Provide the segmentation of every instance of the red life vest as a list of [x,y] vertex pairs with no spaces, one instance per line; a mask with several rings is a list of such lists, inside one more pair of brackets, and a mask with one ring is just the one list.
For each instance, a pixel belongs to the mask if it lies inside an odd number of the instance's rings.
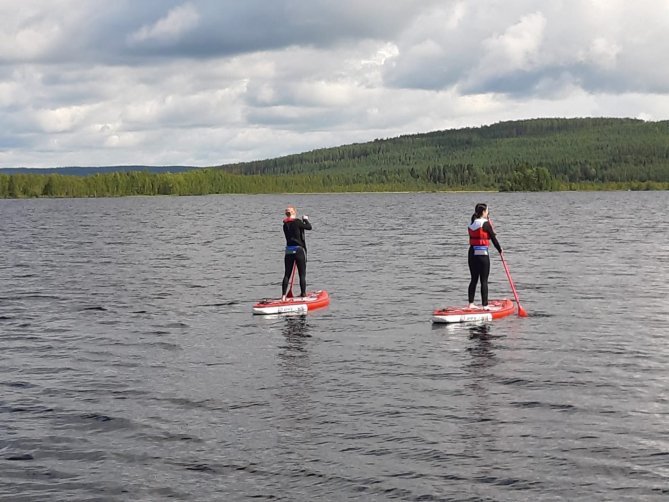
[[283,223],[288,223],[293,221],[297,218],[287,217],[283,219]]
[[489,238],[489,234],[483,229],[483,224],[488,221],[484,218],[477,219],[468,226],[469,242],[471,246],[484,246],[488,247],[490,242]]

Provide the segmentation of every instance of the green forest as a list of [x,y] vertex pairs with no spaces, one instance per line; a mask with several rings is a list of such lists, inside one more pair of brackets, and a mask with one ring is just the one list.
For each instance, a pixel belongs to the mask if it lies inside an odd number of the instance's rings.
[[430,132],[324,149],[266,160],[210,167],[175,173],[119,172],[81,176],[54,174],[22,174],[0,175],[0,198],[63,197],[111,197],[137,195],[194,195],[236,193],[302,193],[358,191],[449,191],[470,190],[493,191],[626,190],[669,190],[669,121],[649,122],[633,119],[600,118],[562,119],[555,118],[504,122],[488,126]]

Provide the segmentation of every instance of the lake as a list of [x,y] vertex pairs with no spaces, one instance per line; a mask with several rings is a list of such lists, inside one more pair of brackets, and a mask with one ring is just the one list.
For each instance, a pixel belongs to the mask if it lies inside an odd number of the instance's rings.
[[[591,193],[454,193],[279,195],[37,200],[0,200],[0,390],[0,498],[7,500],[130,500],[433,501],[666,500],[669,496],[669,343],[669,239],[663,224],[668,192],[599,192]],[[514,316],[481,325],[431,325],[432,309],[467,302],[467,225],[476,202],[486,202],[528,319]],[[307,233],[309,289],[328,289],[332,305],[309,315],[267,318],[250,314],[254,301],[279,295],[283,268],[282,210],[288,203],[309,216],[315,229]],[[513,297],[496,251],[491,252],[490,298]]]

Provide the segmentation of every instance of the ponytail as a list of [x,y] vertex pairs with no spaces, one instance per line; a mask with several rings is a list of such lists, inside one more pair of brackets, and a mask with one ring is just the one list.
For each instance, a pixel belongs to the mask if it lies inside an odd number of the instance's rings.
[[484,211],[488,208],[487,204],[483,203],[477,203],[475,207],[475,211],[473,215],[472,216],[471,222],[473,223],[476,219],[481,218]]

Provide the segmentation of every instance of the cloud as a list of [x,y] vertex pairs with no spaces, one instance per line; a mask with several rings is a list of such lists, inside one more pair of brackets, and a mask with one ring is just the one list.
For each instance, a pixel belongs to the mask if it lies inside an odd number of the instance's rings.
[[669,19],[669,4],[660,6],[655,2],[643,1],[632,6],[626,2],[613,2],[564,0],[560,2],[542,4],[538,11],[536,2],[506,2],[504,8],[493,2],[475,2],[453,4],[450,9],[434,9],[429,16],[415,17],[413,26],[397,37],[398,55],[385,69],[386,82],[391,86],[439,90],[457,85],[462,92],[541,93],[547,90],[546,81],[576,83],[593,92],[603,90],[630,91],[645,85],[649,91],[666,92],[669,88],[669,74],[665,72],[661,75],[650,61],[669,48],[669,39],[662,34]]
[[19,26],[16,26],[12,34],[0,33],[0,59],[7,61],[18,61],[37,58],[48,53],[51,48],[59,42],[62,36],[62,32],[61,27],[57,24],[45,19],[23,23]]
[[502,35],[495,35],[483,41],[485,52],[483,64],[488,71],[497,72],[511,72],[515,70],[528,70],[539,64],[539,55],[546,23],[546,18],[542,13],[538,12],[520,17],[519,21],[506,29]]
[[473,126],[504,120],[542,116],[575,116],[598,115],[666,118],[669,114],[669,74],[661,63],[669,49],[669,3],[650,0],[562,0],[540,3],[533,0],[396,0],[341,0],[335,3],[327,0],[159,0],[95,2],[80,0],[4,0],[0,5],[0,165],[41,166],[75,164],[161,163],[206,165],[282,155],[316,148],[452,127]]
[[602,36],[591,41],[590,46],[581,54],[579,54],[579,59],[586,64],[590,63],[596,67],[598,66],[605,69],[614,69],[618,61],[618,57],[621,52],[622,47],[614,41],[608,40]]
[[184,34],[196,28],[200,20],[200,16],[196,8],[191,4],[184,4],[169,11],[167,15],[149,26],[144,26],[129,36],[129,43],[141,43],[149,41],[166,42],[171,42],[177,40]]
[[38,110],[35,114],[35,120],[43,132],[48,133],[56,133],[69,131],[73,130],[85,122],[87,116],[91,111],[91,107],[79,106],[74,106],[70,107],[64,107],[48,110]]

